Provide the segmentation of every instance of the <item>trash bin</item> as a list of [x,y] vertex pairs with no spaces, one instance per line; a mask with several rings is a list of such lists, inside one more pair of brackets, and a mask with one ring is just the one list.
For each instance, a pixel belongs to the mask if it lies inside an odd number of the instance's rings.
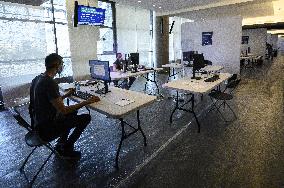
[[4,102],[2,93],[1,86],[0,87],[0,110],[3,110],[4,108]]

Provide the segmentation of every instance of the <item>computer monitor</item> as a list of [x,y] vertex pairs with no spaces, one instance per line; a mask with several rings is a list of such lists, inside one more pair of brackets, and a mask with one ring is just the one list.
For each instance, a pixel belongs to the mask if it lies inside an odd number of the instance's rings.
[[188,52],[183,52],[183,61],[188,61],[189,62],[193,60],[193,57],[194,51],[186,51]]
[[111,80],[110,73],[109,61],[108,61],[90,60],[89,62],[91,77],[94,79],[100,80],[104,81],[104,87],[105,85],[104,92],[105,93],[109,92],[108,91],[108,84]]
[[193,77],[191,78],[196,79],[198,78],[196,76],[195,78],[195,73],[197,70],[201,70],[200,69],[205,67],[205,62],[203,54],[194,54],[193,57]]
[[130,53],[130,58],[131,60],[133,65],[139,65],[139,53]]

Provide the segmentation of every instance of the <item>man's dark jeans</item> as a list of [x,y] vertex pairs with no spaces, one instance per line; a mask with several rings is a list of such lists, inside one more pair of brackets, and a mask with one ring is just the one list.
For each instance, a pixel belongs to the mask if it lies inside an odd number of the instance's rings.
[[[49,142],[56,139],[56,138],[60,137],[60,139],[59,139],[61,143],[64,143],[72,147],[76,141],[77,141],[84,130],[91,120],[91,116],[89,114],[85,114],[77,115],[77,112],[71,114],[65,115],[65,117],[55,121],[51,122],[49,122],[36,126],[37,131],[39,132],[39,136],[40,136],[42,140]],[[71,129],[74,129],[72,133],[68,138]]]

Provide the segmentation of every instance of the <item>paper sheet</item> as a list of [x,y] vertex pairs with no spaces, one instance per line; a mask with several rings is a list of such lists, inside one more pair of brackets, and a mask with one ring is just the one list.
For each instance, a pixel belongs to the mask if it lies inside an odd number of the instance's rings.
[[132,103],[136,101],[133,100],[125,99],[123,99],[119,101],[114,104],[121,106],[122,107],[123,107]]

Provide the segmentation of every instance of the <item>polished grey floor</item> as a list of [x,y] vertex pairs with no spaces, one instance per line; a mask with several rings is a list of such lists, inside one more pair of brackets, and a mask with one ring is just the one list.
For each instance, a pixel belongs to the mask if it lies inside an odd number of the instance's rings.
[[[243,70],[241,77],[242,81],[239,87],[235,92],[234,100],[230,103],[237,114],[239,118],[231,123],[224,123],[216,112],[206,113],[206,109],[211,105],[208,99],[205,95],[202,101],[198,96],[197,110],[201,124],[201,133],[197,133],[197,126],[191,115],[184,112],[179,112],[174,115],[174,124],[169,124],[169,117],[174,105],[173,99],[165,99],[141,110],[142,127],[146,134],[148,141],[148,146],[144,147],[141,135],[137,134],[127,140],[123,145],[119,162],[120,170],[115,170],[114,165],[114,159],[120,136],[119,122],[92,111],[92,122],[80,139],[76,146],[83,154],[82,158],[77,164],[67,164],[54,157],[49,161],[34,184],[35,187],[166,187],[284,187],[284,143],[283,116],[283,70],[284,58],[279,56],[273,63],[265,61],[264,66],[253,69]],[[23,174],[18,171],[20,164],[31,150],[24,142],[24,136],[26,132],[23,128],[19,127],[8,111],[0,112],[0,187],[27,187],[27,182]],[[47,150],[43,148],[38,151],[28,164],[26,174],[30,178],[40,164],[48,154]],[[133,90],[142,91],[144,86],[142,78],[134,83]],[[160,85],[167,80],[166,75],[159,75]],[[130,122],[135,123],[135,113],[126,118]],[[226,108],[224,113],[227,118],[233,118]],[[161,92],[166,96],[172,95],[166,89]],[[27,117],[26,109],[22,108],[22,112]]]

